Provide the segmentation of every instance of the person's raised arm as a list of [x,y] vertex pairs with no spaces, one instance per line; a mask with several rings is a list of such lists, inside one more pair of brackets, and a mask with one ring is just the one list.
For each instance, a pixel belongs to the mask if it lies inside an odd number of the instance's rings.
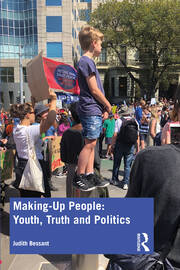
[[111,109],[111,104],[109,102],[105,97],[98,87],[97,85],[96,76],[94,74],[90,75],[90,76],[86,78],[87,83],[92,95],[94,96],[96,100],[100,102],[104,107],[105,110],[109,113],[110,113],[112,108]]
[[55,93],[51,90],[50,91],[50,98],[51,100],[49,106],[49,111],[46,119],[41,121],[40,126],[40,132],[41,134],[47,131],[53,124],[56,118],[56,103],[57,97]]

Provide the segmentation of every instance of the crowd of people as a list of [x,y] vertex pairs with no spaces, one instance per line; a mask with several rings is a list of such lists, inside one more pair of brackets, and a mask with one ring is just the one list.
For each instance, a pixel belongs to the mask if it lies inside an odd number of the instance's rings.
[[[56,95],[51,91],[51,101],[48,105],[29,103],[12,105],[10,111],[6,113],[6,117],[1,116],[1,137],[0,141],[1,145],[1,152],[10,149],[16,150],[16,158],[15,167],[16,179],[14,185],[19,191],[21,197],[50,197],[53,189],[51,181],[51,174],[49,167],[49,161],[45,154],[44,146],[48,140],[52,140],[57,136],[62,136],[61,149],[62,160],[66,163],[66,171],[59,173],[58,171],[55,176],[66,175],[68,170],[67,179],[67,186],[66,191],[67,197],[73,197],[73,182],[76,175],[76,170],[78,163],[78,157],[85,144],[82,131],[83,127],[78,114],[78,103],[74,103],[67,109],[58,109],[56,106]],[[145,176],[151,175],[150,173],[151,169],[155,170],[155,163],[152,169],[152,161],[157,162],[156,155],[159,160],[166,161],[164,157],[158,157],[162,151],[156,149],[156,145],[171,144],[170,123],[179,123],[180,120],[179,107],[171,101],[163,100],[153,105],[141,100],[134,104],[115,106],[115,113],[110,112],[108,116],[103,122],[100,135],[95,148],[95,159],[93,165],[94,171],[97,167],[100,173],[100,163],[98,158],[112,160],[113,167],[111,183],[124,189],[128,189],[127,197],[145,196],[149,196],[146,190],[140,194],[137,190],[136,183],[131,178],[138,179],[145,169],[138,169],[142,162],[145,166],[151,162],[151,168],[146,168],[143,182],[145,185]],[[37,156],[42,168],[45,190],[44,194],[34,191],[19,189],[18,187],[25,167],[28,159],[28,136],[29,136],[31,144],[35,146]],[[130,144],[120,135],[120,131],[125,122],[133,120],[137,126],[137,136],[133,137],[134,141]],[[103,188],[108,185],[101,175],[97,177],[93,175],[93,180],[97,188]],[[124,176],[122,181],[119,180],[119,170],[122,158],[124,159]],[[171,158],[174,154],[173,149],[167,148],[166,150],[168,158],[167,168]],[[103,139],[108,148],[104,150],[105,154],[103,156],[102,145]],[[172,255],[172,259],[176,261],[176,255]],[[159,166],[157,166],[157,176],[159,173]],[[148,152],[140,151],[147,148]],[[149,153],[148,157],[144,159],[147,153]],[[163,176],[168,178],[168,171],[167,174]],[[153,195],[158,197],[160,193],[156,194]],[[157,225],[158,234],[159,236],[159,228]],[[175,182],[175,189],[178,189]],[[115,258],[110,255],[110,259]],[[154,148],[154,151],[148,150]],[[172,151],[171,155],[168,151]],[[154,146],[150,148],[147,146]],[[149,162],[146,163],[147,158]]]
[[[139,102],[131,103],[127,105],[112,105],[115,109],[115,113],[109,113],[108,117],[103,122],[100,135],[98,139],[99,146],[98,150],[101,159],[107,159],[114,160],[115,135],[119,132],[122,120],[128,118],[133,118],[137,120],[139,134],[137,142],[135,144],[133,152],[133,159],[138,152],[149,146],[158,145],[169,143],[169,137],[164,135],[165,130],[162,135],[162,130],[165,125],[166,133],[168,125],[165,124],[177,120],[177,116],[174,113],[173,108],[173,103],[171,100],[161,99],[161,101],[152,105],[142,99]],[[10,111],[6,112],[2,109],[1,111],[0,128],[0,150],[4,151],[7,149],[16,149],[16,146],[13,135],[13,129],[17,127],[21,119],[23,113],[21,110],[19,115],[18,109],[23,110],[21,105],[17,104],[18,105],[12,105]],[[66,108],[60,109],[56,108],[56,118],[52,124],[42,136],[42,140],[44,144],[49,139],[53,139],[57,136],[62,136],[66,130],[73,126],[74,122],[71,116],[70,108]],[[47,113],[49,109],[49,105],[38,104],[35,108],[35,122],[38,123],[43,119],[43,112]],[[63,174],[58,172],[54,174],[58,177],[67,174],[65,169]],[[104,152],[102,145],[104,142],[107,147]]]
[[[179,154],[180,136],[175,136],[175,140],[172,142],[171,122],[179,124],[180,118],[180,87],[179,87],[174,101],[162,99],[154,104],[154,100],[149,102],[142,99],[138,102],[129,104],[125,103],[121,106],[112,106],[105,97],[99,74],[93,58],[99,56],[103,39],[102,33],[90,26],[84,26],[79,34],[79,41],[84,53],[79,62],[78,69],[78,80],[80,88],[79,103],[71,105],[70,110],[56,109],[56,94],[50,90],[50,101],[47,105],[35,104],[36,99],[32,98],[32,103],[12,105],[9,113],[1,112],[1,127],[0,150],[12,149],[16,150],[15,172],[16,176],[14,185],[19,191],[21,197],[51,197],[52,184],[46,145],[47,140],[52,140],[57,136],[61,136],[61,158],[65,162],[64,175],[67,171],[67,197],[73,197],[73,187],[84,192],[90,192],[97,188],[104,190],[110,184],[118,186],[128,191],[127,197],[153,197],[155,204],[155,251],[160,252],[179,223],[180,209],[179,168],[180,162]],[[43,176],[44,192],[22,189],[20,185],[32,151],[35,151]],[[173,247],[168,257],[175,269],[180,269],[180,236],[179,230],[175,238]],[[110,158],[113,164],[112,179],[108,181],[102,177],[100,170],[100,158]],[[123,158],[124,162],[124,173],[123,180],[119,182],[119,169]],[[120,267],[120,257],[111,255],[110,260],[117,260]],[[107,146],[106,153],[102,151],[103,138]],[[158,147],[164,143],[165,147]],[[164,233],[163,227],[167,227]],[[127,269],[137,269],[133,267]],[[116,269],[126,269],[122,267]],[[57,172],[56,176],[61,175]]]

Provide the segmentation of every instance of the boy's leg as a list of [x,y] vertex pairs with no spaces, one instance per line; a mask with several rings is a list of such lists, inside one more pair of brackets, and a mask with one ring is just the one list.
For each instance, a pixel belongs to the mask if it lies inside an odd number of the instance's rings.
[[92,173],[94,170],[94,149],[96,145],[96,139],[93,140],[85,139],[85,144],[81,152],[80,153],[78,160],[78,164],[77,175],[84,174],[90,172]]
[[97,169],[100,173],[101,161],[99,153],[99,141],[97,138],[96,145],[94,151],[95,152],[94,163],[94,169]]
[[86,177],[87,181],[91,183],[97,187],[101,187],[101,188],[105,187],[109,185],[109,181],[107,181],[96,174],[94,172],[94,164],[95,154],[96,146],[94,147],[92,151],[90,156],[89,159],[86,169]]
[[85,173],[87,174],[94,173],[94,165],[95,151],[95,147],[94,147],[91,152],[88,163],[87,164],[86,170]]
[[75,187],[83,191],[90,191],[96,188],[94,181],[89,181],[89,179],[87,179],[86,173],[91,170],[90,174],[91,173],[93,173],[94,157],[94,148],[96,144],[96,139],[91,140],[87,139],[85,139],[85,144],[81,152],[80,153],[78,160],[78,167],[77,172],[74,178],[73,183]]
[[84,191],[89,191],[95,189],[96,187],[94,180],[93,171],[94,173],[94,151],[96,144],[97,138],[99,137],[102,126],[102,117],[100,116],[86,116],[88,117],[83,117],[82,116],[81,121],[83,128],[83,135],[85,139],[85,144],[81,152],[80,153],[78,160],[78,164],[77,173],[75,177],[73,182],[74,186]]

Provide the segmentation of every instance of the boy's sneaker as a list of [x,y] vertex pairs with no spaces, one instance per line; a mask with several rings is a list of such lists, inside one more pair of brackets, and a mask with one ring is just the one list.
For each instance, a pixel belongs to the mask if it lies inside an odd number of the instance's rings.
[[96,188],[93,182],[92,181],[88,181],[87,177],[85,176],[87,175],[81,174],[79,175],[75,175],[74,180],[73,178],[73,183],[74,187],[75,187],[80,190],[85,191],[90,191],[95,189]]
[[108,186],[110,183],[102,178],[99,177],[95,174],[89,174],[87,177],[87,179],[89,179],[94,182],[95,186],[98,187],[102,187],[100,188]]

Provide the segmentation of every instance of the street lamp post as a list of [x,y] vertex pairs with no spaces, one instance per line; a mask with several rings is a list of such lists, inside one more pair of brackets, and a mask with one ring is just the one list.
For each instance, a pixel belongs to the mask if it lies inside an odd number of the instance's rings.
[[23,95],[23,73],[22,58],[22,54],[21,50],[22,46],[20,44],[19,46],[19,68],[20,82],[20,96],[19,94],[20,98],[20,103],[22,104],[24,102]]

